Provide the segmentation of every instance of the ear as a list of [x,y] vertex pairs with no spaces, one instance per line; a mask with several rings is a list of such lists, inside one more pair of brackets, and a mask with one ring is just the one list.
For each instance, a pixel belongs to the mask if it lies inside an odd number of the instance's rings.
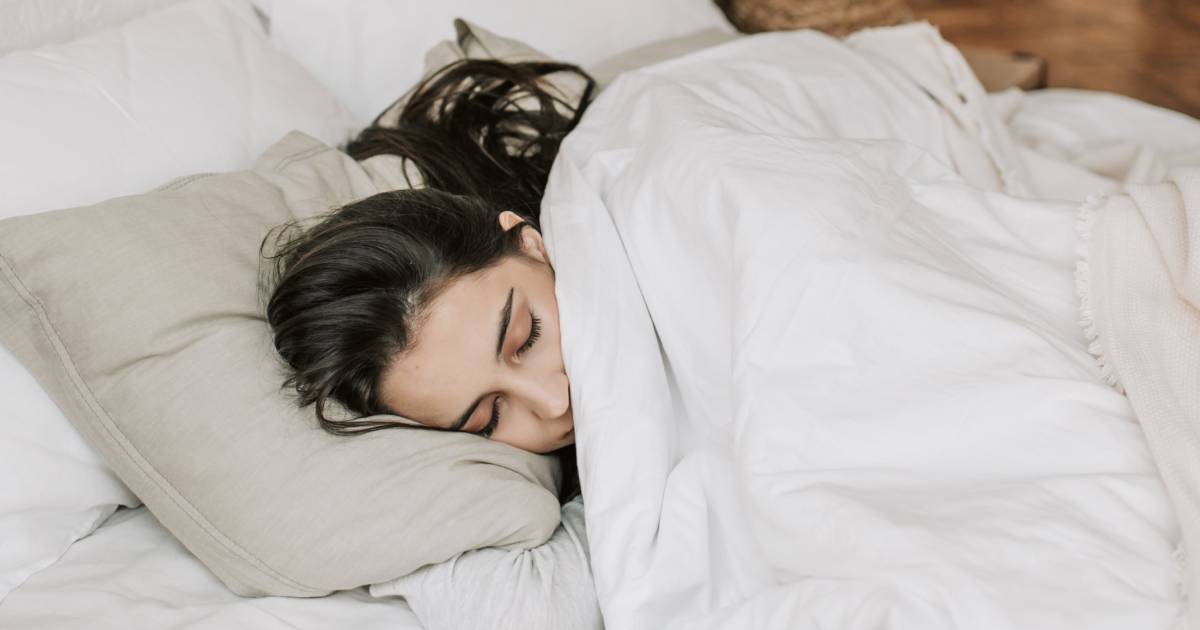
[[521,246],[525,255],[548,264],[549,258],[540,233],[513,211],[504,211],[499,215],[498,220],[502,230],[507,231],[514,228],[521,230]]

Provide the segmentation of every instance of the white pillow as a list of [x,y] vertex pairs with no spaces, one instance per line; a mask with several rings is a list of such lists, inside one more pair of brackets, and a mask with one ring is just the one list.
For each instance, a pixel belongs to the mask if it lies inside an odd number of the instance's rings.
[[119,25],[162,6],[179,1],[177,0],[5,0],[0,5],[4,17],[0,22],[0,54],[54,43],[65,42],[98,30]]
[[54,563],[74,541],[89,534],[121,504],[133,506],[139,502],[82,438],[29,373],[6,349],[0,346],[0,400],[5,401],[0,417],[0,600],[32,574]]
[[529,43],[555,59],[587,66],[646,43],[711,28],[734,31],[712,0],[611,0],[602,2],[597,0],[456,0],[441,2],[410,0],[293,0],[270,5],[271,40],[298,60],[348,105],[359,123],[366,124],[422,77],[424,52],[449,34],[451,21],[459,16],[487,29]]
[[353,124],[340,104],[292,60],[272,47],[247,1],[192,1],[165,7],[116,28],[95,33],[69,43],[13,52],[0,58],[0,169],[0,218],[64,207],[87,205],[113,197],[143,192],[182,174],[243,169],[252,164],[257,154],[294,128],[334,146],[348,137]]
[[[352,128],[347,111],[299,66],[271,46],[247,2],[198,0],[175,4],[113,28],[64,44],[11,53],[0,58],[0,218],[98,201],[114,196],[140,192],[190,172],[247,169],[261,150],[291,129],[300,129],[334,144],[345,139]],[[24,367],[0,346],[0,520],[0,600],[33,573],[55,562],[73,541],[88,534],[120,504],[137,506],[137,501],[81,438]]]

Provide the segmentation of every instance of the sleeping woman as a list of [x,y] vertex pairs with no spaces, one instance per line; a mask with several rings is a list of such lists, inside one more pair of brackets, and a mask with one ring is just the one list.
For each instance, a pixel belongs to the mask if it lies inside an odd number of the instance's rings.
[[[399,155],[418,169],[422,187],[380,193],[339,208],[306,231],[291,223],[267,236],[276,240],[267,316],[276,349],[291,370],[284,387],[295,387],[300,405],[312,404],[323,429],[347,437],[388,428],[467,432],[535,453],[557,453],[564,465],[564,503],[578,494],[569,385],[560,348],[554,273],[538,230],[538,213],[544,187],[561,140],[581,118],[595,83],[577,67],[563,64],[470,60],[453,64],[428,78],[407,97],[396,125],[372,124],[346,148],[358,161],[382,154]],[[601,626],[587,566],[581,507],[578,498],[564,509],[563,525],[547,545],[529,552],[482,550],[460,558],[458,572],[431,566],[373,593],[404,595],[427,627],[486,627],[502,618],[529,627],[584,628]],[[555,73],[575,75],[586,82],[581,102],[567,102],[545,79]],[[331,401],[362,417],[389,413],[416,421],[420,426],[374,419],[338,420],[327,412]],[[489,594],[486,589],[506,566],[512,573],[504,583],[530,604]],[[557,565],[555,582],[538,576],[538,562]],[[470,607],[446,605],[479,589]],[[487,566],[487,571],[463,571],[463,563]],[[517,562],[522,553],[554,557]]]
[[[447,67],[421,84],[407,100],[395,128],[372,125],[346,148],[359,161],[380,154],[400,155],[418,168],[424,187],[380,193],[338,209],[307,231],[275,231],[274,237],[291,236],[273,256],[275,276],[266,312],[276,348],[292,370],[286,385],[296,388],[302,405],[313,404],[322,427],[337,435],[354,435],[393,427],[468,432],[536,453],[560,452],[573,444],[571,405],[560,347],[553,274],[538,229],[538,210],[548,173],[562,138],[575,126],[587,103],[567,103],[541,80],[555,72],[585,73],[571,65],[468,60]],[[325,411],[332,400],[361,415],[395,414],[417,421],[422,426],[382,421],[334,420]]]
[[[1177,540],[1169,505],[1127,401],[1107,385],[1089,353],[1074,292],[1078,209],[1070,202],[1022,198],[1021,153],[997,149],[1006,127],[988,108],[960,108],[965,65],[950,73],[933,31],[881,31],[872,55],[809,33],[749,38],[615,82],[581,122],[590,89],[577,105],[549,90],[553,73],[584,76],[569,65],[462,62],[432,77],[405,102],[397,125],[376,123],[348,148],[357,159],[390,153],[410,161],[419,189],[384,193],[338,209],[313,228],[282,241],[266,316],[302,404],[313,403],[326,429],[344,435],[399,427],[387,413],[412,419],[425,431],[466,431],[529,451],[570,455],[574,414],[585,419],[588,477],[593,583],[579,500],[567,491],[561,527],[546,545],[526,551],[480,549],[372,589],[374,595],[403,595],[428,628],[599,628],[598,586],[612,627],[669,627],[678,623],[730,627],[1061,627],[1068,617],[1077,626],[1165,627],[1179,609]],[[912,52],[917,81],[884,62]],[[326,403],[340,403],[356,416],[329,418]]]

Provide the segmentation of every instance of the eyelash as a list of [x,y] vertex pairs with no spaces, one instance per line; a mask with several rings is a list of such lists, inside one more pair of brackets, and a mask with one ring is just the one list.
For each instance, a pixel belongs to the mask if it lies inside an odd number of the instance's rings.
[[519,356],[529,350],[539,338],[541,333],[541,323],[539,318],[531,312],[531,330],[528,339],[516,350],[515,354]]
[[493,403],[493,407],[490,422],[478,434],[486,438],[491,436],[498,424],[499,420],[499,409],[500,399],[498,396]]
[[[531,311],[531,329],[528,339],[514,352],[518,357],[529,350],[539,338],[541,333],[541,321]],[[490,437],[498,425],[500,418],[499,409],[500,399],[498,396],[493,403],[492,413],[489,422],[478,434],[484,437]]]

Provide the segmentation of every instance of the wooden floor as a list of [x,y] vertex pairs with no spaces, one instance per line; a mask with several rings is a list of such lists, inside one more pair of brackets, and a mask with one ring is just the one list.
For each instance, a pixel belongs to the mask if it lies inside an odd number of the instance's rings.
[[937,25],[946,39],[956,44],[1035,52],[1048,60],[1049,86],[1105,90],[1125,94],[1200,118],[1200,0],[909,0],[917,17]]

